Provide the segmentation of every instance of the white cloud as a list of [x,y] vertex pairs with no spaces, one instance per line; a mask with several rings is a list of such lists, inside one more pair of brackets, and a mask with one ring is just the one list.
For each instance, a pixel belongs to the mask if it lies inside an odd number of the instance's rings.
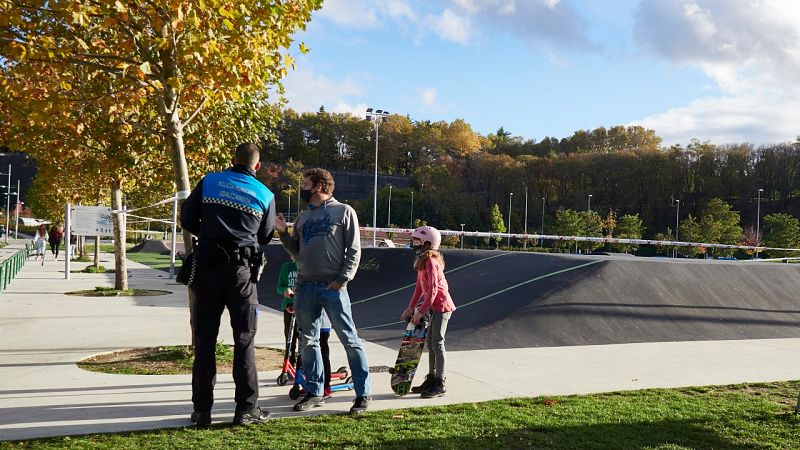
[[544,0],[545,4],[548,8],[552,10],[555,9],[560,2],[560,0]]
[[374,2],[367,0],[325,0],[322,8],[318,14],[329,19],[338,24],[356,28],[373,28],[379,25],[380,21],[378,15]]
[[322,106],[327,110],[333,112],[348,112],[361,116],[367,107],[360,103],[353,104],[349,99],[353,97],[363,97],[365,93],[364,81],[348,77],[341,79],[331,79],[315,73],[306,67],[289,72],[284,81],[284,86],[289,107],[299,112],[316,111]]
[[476,13],[480,8],[478,4],[477,5],[477,0],[453,0],[453,3],[457,6],[463,9],[472,14]]
[[800,101],[796,98],[765,97],[744,95],[744,96],[699,99],[686,106],[677,107],[630,124],[637,125],[656,130],[658,135],[663,138],[665,145],[680,144],[687,145],[692,138],[719,144],[748,142],[757,144],[789,141],[793,141],[800,131],[797,125],[800,118],[795,111],[800,111]]
[[435,107],[437,103],[437,90],[433,88],[426,88],[421,90],[419,94],[420,100],[423,106],[427,109],[431,109]]
[[677,64],[697,67],[715,82],[724,95],[717,98],[705,98],[688,105],[646,118],[641,122],[654,129],[668,141],[667,135],[685,141],[693,137],[719,142],[769,142],[791,140],[800,133],[800,87],[797,82],[800,71],[800,29],[796,26],[800,18],[800,2],[769,0],[733,2],[726,0],[697,0],[681,2],[670,0],[642,0],[636,13],[635,36],[644,47],[657,56]]
[[471,24],[468,18],[458,15],[448,9],[443,12],[441,16],[429,16],[428,20],[436,33],[443,39],[463,44],[468,43],[471,33]]
[[403,0],[389,0],[387,4],[387,11],[389,16],[395,18],[405,19],[414,22],[418,20],[418,15],[412,8],[407,1]]
[[331,112],[338,113],[349,113],[357,117],[364,117],[367,107],[367,103],[359,103],[354,105],[346,103],[338,103],[328,110]]
[[443,39],[465,45],[473,42],[478,34],[478,25],[488,27],[484,35],[490,36],[498,31],[512,34],[533,45],[540,46],[544,43],[583,49],[591,49],[595,47],[589,40],[586,34],[588,27],[586,22],[571,4],[558,0],[441,0],[433,2],[416,2],[409,0],[325,0],[322,10],[318,14],[340,25],[358,29],[376,29],[390,21],[394,21],[409,33],[418,45],[431,31]]
[[576,8],[569,3],[556,0],[451,0],[454,8],[469,17],[474,18],[474,23],[487,24],[495,31],[510,33],[534,46],[541,47],[544,43],[557,45],[555,46],[590,50],[596,47],[587,37],[588,24]]

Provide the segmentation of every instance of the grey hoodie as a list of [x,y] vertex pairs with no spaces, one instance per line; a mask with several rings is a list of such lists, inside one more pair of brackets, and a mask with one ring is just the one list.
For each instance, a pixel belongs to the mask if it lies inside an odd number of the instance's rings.
[[358,218],[351,206],[340,203],[332,197],[317,207],[310,205],[299,216],[295,222],[292,234],[286,232],[278,233],[286,250],[295,257],[298,270],[298,280],[312,282],[326,282],[337,281],[344,284],[353,279],[358,269],[361,251]]

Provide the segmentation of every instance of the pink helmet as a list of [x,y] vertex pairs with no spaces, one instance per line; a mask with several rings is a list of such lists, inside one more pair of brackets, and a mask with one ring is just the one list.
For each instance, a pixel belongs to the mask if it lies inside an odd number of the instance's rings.
[[426,242],[429,242],[432,250],[438,250],[442,239],[440,232],[436,228],[429,226],[425,225],[417,228],[411,234],[412,238],[416,238]]

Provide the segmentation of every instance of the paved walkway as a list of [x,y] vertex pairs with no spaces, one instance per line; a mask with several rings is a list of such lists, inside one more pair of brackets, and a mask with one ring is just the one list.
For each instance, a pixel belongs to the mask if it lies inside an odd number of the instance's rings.
[[[0,343],[0,440],[15,440],[57,435],[123,431],[186,426],[191,408],[190,376],[144,376],[99,374],[78,369],[74,363],[88,356],[127,348],[190,343],[186,288],[168,279],[166,274],[129,261],[131,287],[169,290],[171,295],[153,297],[93,298],[69,296],[64,292],[113,285],[112,275],[72,274],[71,280],[64,280],[64,261],[47,260],[44,266],[30,261],[0,297],[2,339]],[[448,352],[448,396],[427,401],[416,397],[398,398],[391,393],[388,373],[373,373],[373,409],[381,409],[480,401],[509,397],[574,394],[648,388],[786,380],[800,378],[799,339],[772,339],[764,340],[658,343]],[[278,417],[306,415],[292,412],[287,386],[279,387],[274,381],[279,371],[262,372],[261,403]],[[262,308],[256,344],[283,348],[282,316],[276,311]],[[231,421],[233,413],[233,383],[229,374],[218,376],[214,422]],[[393,365],[396,351],[366,342],[370,366]],[[346,412],[351,405],[353,393],[340,392],[314,414]],[[331,347],[334,368],[347,363],[340,345],[334,341]],[[100,261],[107,267],[113,266],[112,255],[104,254]],[[21,242],[10,249],[0,249],[0,258],[23,246]],[[219,335],[230,343],[230,330],[225,324]],[[74,271],[89,263],[73,263]],[[421,373],[426,370],[427,358],[423,358]]]

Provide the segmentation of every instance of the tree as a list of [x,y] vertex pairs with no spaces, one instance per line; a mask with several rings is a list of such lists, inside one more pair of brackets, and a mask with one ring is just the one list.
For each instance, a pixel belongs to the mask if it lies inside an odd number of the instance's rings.
[[[0,97],[6,105],[28,103],[32,111],[25,116],[12,118],[21,128],[51,123],[56,118],[65,126],[78,130],[85,126],[85,116],[64,114],[75,109],[95,108],[99,124],[109,124],[101,140],[97,134],[92,136],[109,161],[123,160],[122,166],[128,167],[130,142],[157,140],[168,144],[175,188],[178,192],[190,190],[184,133],[200,114],[264,89],[267,84],[277,84],[294,61],[282,51],[290,46],[293,31],[304,27],[312,11],[320,7],[321,0],[282,2],[241,1],[234,4],[213,0],[197,4],[187,0],[140,2],[129,1],[89,2],[64,0],[48,2],[0,2],[0,69],[3,73]],[[120,209],[123,175],[116,175],[112,182],[112,207]],[[124,241],[124,231],[115,217],[116,242]],[[118,286],[125,273],[117,262]],[[189,246],[191,237],[185,232],[184,243]],[[117,259],[125,254],[117,248]],[[301,43],[300,51],[307,51]]]
[[[738,244],[742,236],[742,229],[740,225],[740,217],[738,212],[732,211],[731,206],[718,198],[713,198],[704,208],[702,217],[700,222],[701,234],[703,241],[709,243],[717,243],[733,245]],[[733,254],[734,249],[716,249],[718,254],[729,256]]]
[[[654,237],[655,240],[660,241],[669,241],[674,240],[674,233],[672,229],[668,227],[665,232],[657,233]],[[672,250],[678,247],[670,245],[660,245],[656,244],[656,250],[659,254],[672,255]]]
[[472,158],[480,149],[480,141],[477,134],[472,130],[471,126],[462,119],[457,119],[450,123],[446,130],[444,130],[443,141],[445,147],[449,153],[457,157],[464,158]]
[[[0,63],[5,75],[2,89],[23,102],[35,94],[44,98],[35,105],[39,117],[47,118],[58,111],[74,107],[74,100],[93,104],[100,98],[114,98],[103,110],[106,121],[123,124],[122,130],[158,136],[168,144],[176,189],[181,192],[190,190],[183,133],[202,110],[264,89],[265,85],[280,85],[279,80],[293,64],[293,59],[282,51],[288,48],[295,30],[304,28],[312,11],[321,7],[321,0],[273,1],[248,0],[232,3],[215,0],[198,3],[186,0],[141,2],[130,1],[100,2],[66,0],[49,2],[0,2]],[[75,91],[74,81],[91,79],[106,88],[103,93]],[[30,83],[31,79],[48,81],[45,91]],[[301,43],[300,52],[308,50]]]
[[[638,214],[631,215],[629,214],[621,217],[617,226],[615,238],[632,239],[641,239],[645,229],[642,221]],[[639,245],[631,244],[618,244],[614,246],[619,251],[627,253],[632,251],[636,251]]]
[[[503,216],[500,211],[499,205],[495,203],[492,208],[490,217],[492,230],[493,233],[504,233],[507,231]],[[497,236],[499,237],[495,237],[496,244],[496,248],[499,248],[499,244],[501,237]]]
[[[679,229],[679,237],[681,241],[688,242],[697,242],[702,240],[701,226],[697,221],[693,215],[689,214],[684,220],[680,222]],[[704,250],[697,247],[683,247],[684,254],[691,257],[694,257],[704,252]]]
[[[596,211],[582,211],[578,213],[583,223],[582,229],[583,231],[583,235],[589,237],[603,237],[604,221]],[[600,242],[585,241],[578,243],[578,247],[585,253],[591,253],[604,245]]]
[[[579,213],[570,209],[561,210],[556,212],[556,234],[562,236],[579,236],[585,234],[585,222]],[[577,244],[577,241],[572,240],[568,241],[559,241],[554,242],[554,248],[559,249],[565,249],[569,250],[572,246]]]
[[[800,220],[791,215],[783,213],[769,214],[763,218],[764,234],[764,245],[769,247],[786,248],[800,248]],[[771,251],[769,256],[799,256],[800,252],[787,252]]]

